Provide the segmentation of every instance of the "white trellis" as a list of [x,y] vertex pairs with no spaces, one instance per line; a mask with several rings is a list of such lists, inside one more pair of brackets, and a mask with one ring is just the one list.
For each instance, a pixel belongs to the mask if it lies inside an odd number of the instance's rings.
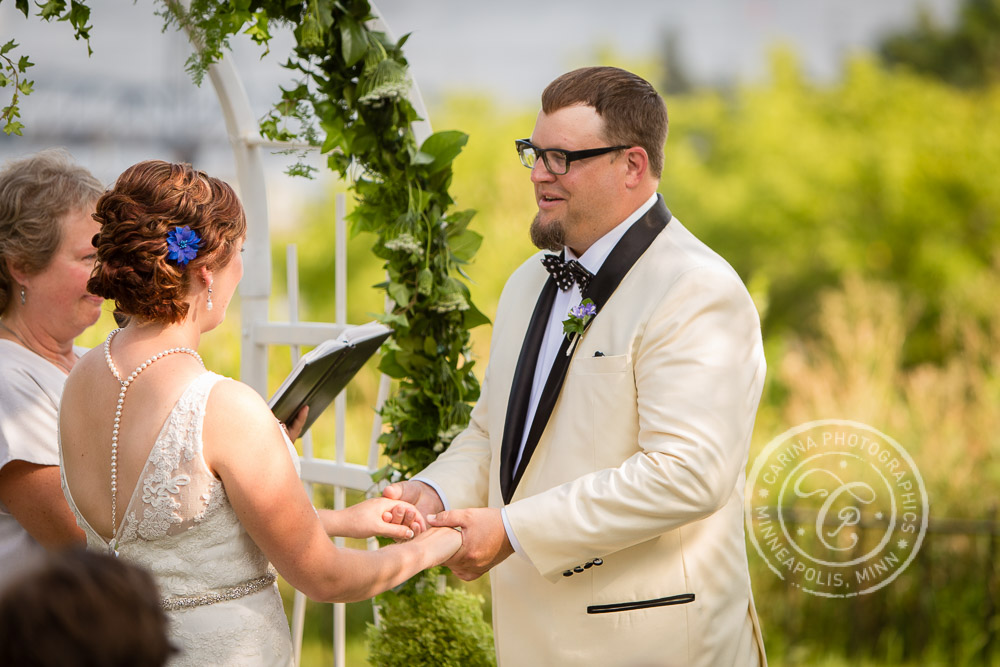
[[[334,281],[335,323],[300,322],[298,316],[298,276],[295,246],[288,248],[287,275],[289,310],[287,322],[273,322],[269,320],[272,273],[269,225],[262,151],[269,148],[286,149],[290,145],[262,139],[242,81],[230,58],[225,57],[209,69],[210,79],[219,98],[235,160],[237,179],[247,219],[248,231],[244,260],[246,269],[239,290],[241,301],[241,379],[267,398],[268,347],[272,345],[289,345],[296,361],[301,346],[312,346],[341,333],[347,325],[346,296],[347,292],[345,200],[343,195],[338,195],[334,220],[336,245]],[[309,491],[314,483],[333,486],[335,510],[346,507],[346,490],[355,490],[370,494],[374,491],[371,475],[376,469],[379,452],[377,439],[381,431],[381,421],[376,411],[372,428],[367,464],[347,463],[345,455],[345,396],[340,394],[334,404],[336,422],[334,459],[316,458],[313,453],[311,432],[302,438],[301,477]],[[345,666],[346,606],[338,602],[334,607],[333,650],[334,666]],[[292,622],[296,666],[300,663],[306,597],[296,591]],[[411,102],[421,118],[427,119],[428,114],[416,84],[411,89]],[[429,121],[414,123],[413,130],[419,144],[431,134]],[[392,36],[378,9],[373,3],[371,7],[376,18],[373,28]],[[389,391],[389,377],[382,375],[376,407],[380,407]],[[376,540],[369,540],[369,548],[377,548]],[[339,546],[343,546],[343,538],[335,538]]]

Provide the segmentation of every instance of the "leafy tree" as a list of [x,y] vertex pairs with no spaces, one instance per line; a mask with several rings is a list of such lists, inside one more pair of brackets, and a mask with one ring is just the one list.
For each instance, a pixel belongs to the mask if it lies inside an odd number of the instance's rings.
[[915,71],[964,88],[981,88],[1000,79],[1000,0],[965,0],[960,10],[957,24],[952,30],[939,26],[925,9],[921,9],[916,24],[912,29],[887,36],[878,47],[882,58],[888,64],[906,66]]
[[750,286],[764,314],[765,331],[772,339],[794,331],[816,333],[816,293],[839,284],[848,273],[898,285],[916,316],[905,339],[904,364],[942,360],[959,349],[942,334],[938,325],[945,304],[957,305],[981,320],[996,306],[983,290],[983,276],[998,259],[1000,194],[991,177],[1000,169],[1000,134],[994,129],[1000,108],[1000,89],[993,87],[974,95],[906,73],[893,74],[862,58],[850,63],[841,82],[827,88],[808,83],[790,53],[776,54],[769,84],[736,91],[730,99],[708,91],[671,100],[672,123],[662,188],[672,212],[733,264]]

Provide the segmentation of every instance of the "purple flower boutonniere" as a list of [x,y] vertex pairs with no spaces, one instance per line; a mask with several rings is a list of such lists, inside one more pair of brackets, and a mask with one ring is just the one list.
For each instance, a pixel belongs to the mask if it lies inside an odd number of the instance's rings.
[[175,261],[180,267],[185,267],[188,262],[197,256],[202,241],[198,234],[185,225],[181,227],[177,227],[168,232],[167,237],[168,259]]
[[584,300],[578,305],[570,309],[568,318],[563,321],[563,326],[564,334],[570,337],[570,345],[567,351],[567,357],[571,354],[576,344],[583,334],[590,319],[596,315],[597,307],[590,298]]

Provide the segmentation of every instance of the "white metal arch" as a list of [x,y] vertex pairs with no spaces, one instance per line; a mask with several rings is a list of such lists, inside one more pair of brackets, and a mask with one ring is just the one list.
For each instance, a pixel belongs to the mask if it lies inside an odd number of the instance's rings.
[[[336,250],[334,284],[336,323],[298,322],[297,262],[294,247],[289,249],[288,276],[289,321],[271,323],[269,316],[272,276],[270,253],[270,234],[262,150],[268,148],[285,149],[290,145],[262,139],[242,81],[231,59],[224,58],[209,68],[209,76],[220,102],[234,156],[238,184],[247,219],[248,231],[244,261],[247,270],[239,287],[241,302],[241,379],[267,399],[268,346],[289,344],[296,356],[301,345],[315,345],[340,333],[346,325],[346,231],[343,195],[338,198],[334,223]],[[366,466],[345,461],[344,398],[342,394],[335,403],[336,419],[335,460],[314,458],[310,433],[303,438],[302,479],[308,489],[313,484],[326,484],[335,488],[335,509],[344,508],[348,489],[369,493],[373,492],[371,474],[376,470],[379,451],[377,439],[381,431],[381,421],[376,410]],[[345,666],[345,604],[334,604],[333,665]],[[432,133],[426,108],[418,87],[414,81],[409,99],[422,120],[413,124],[413,131],[419,145]],[[292,622],[296,666],[300,663],[305,600],[297,591]],[[378,8],[370,3],[375,17],[372,27],[395,39]],[[389,389],[389,377],[382,375],[380,382],[377,408],[385,400]],[[376,540],[369,540],[369,548],[377,548]]]

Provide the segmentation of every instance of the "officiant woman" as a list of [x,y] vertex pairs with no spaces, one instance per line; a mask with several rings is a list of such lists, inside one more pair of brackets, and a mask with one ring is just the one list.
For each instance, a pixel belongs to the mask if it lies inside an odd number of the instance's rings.
[[83,541],[83,532],[79,529],[60,489],[56,427],[58,406],[66,378],[84,350],[74,347],[74,339],[97,321],[103,299],[89,294],[85,286],[94,266],[95,250],[90,241],[99,228],[91,215],[104,187],[84,168],[74,163],[66,151],[49,150],[8,162],[0,172],[0,388],[0,587],[17,576],[22,567],[39,560],[44,548],[55,548]]
[[[88,548],[110,552],[150,570],[157,580],[171,626],[170,640],[182,650],[170,665],[288,665],[292,657],[290,633],[270,563],[291,585],[319,601],[353,601],[369,598],[450,557],[461,545],[461,534],[449,528],[428,529],[410,504],[375,498],[341,511],[315,511],[297,475],[295,449],[264,401],[251,387],[206,370],[196,350],[203,334],[220,325],[242,275],[246,224],[243,209],[230,185],[186,165],[149,160],[128,168],[97,204],[97,265],[88,286],[92,292],[114,301],[116,310],[128,317],[128,325],[111,333],[102,348],[87,352],[68,379],[61,406],[59,431],[66,496],[87,536]],[[373,551],[337,548],[329,537],[411,537],[415,539]],[[411,514],[410,525],[393,525],[399,512]]]

